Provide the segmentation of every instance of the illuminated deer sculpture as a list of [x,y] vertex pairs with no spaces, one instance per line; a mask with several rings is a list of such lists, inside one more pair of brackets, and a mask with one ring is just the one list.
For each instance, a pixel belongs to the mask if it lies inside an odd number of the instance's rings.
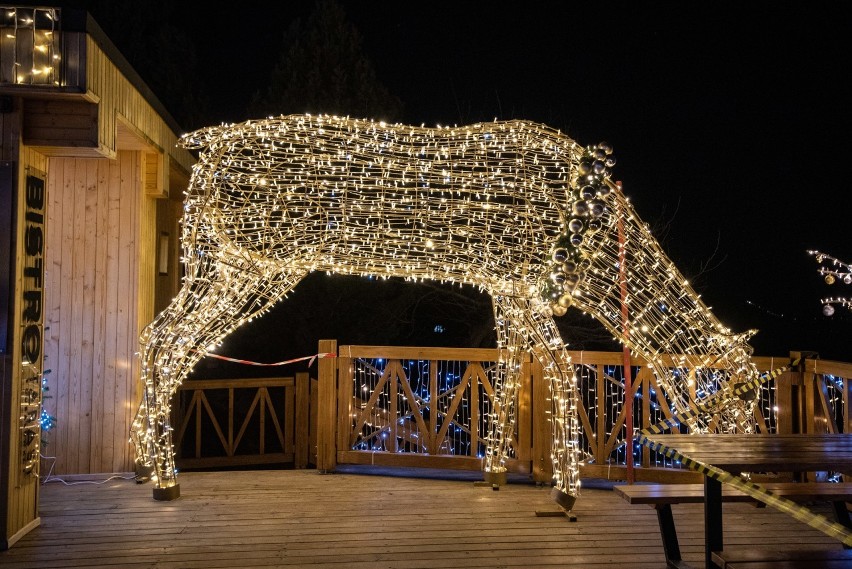
[[[178,386],[206,351],[243,323],[267,311],[311,271],[434,280],[477,286],[492,297],[498,346],[505,355],[499,366],[485,465],[487,476],[504,472],[514,426],[514,402],[522,353],[531,351],[543,365],[552,393],[554,500],[569,510],[579,490],[578,397],[572,364],[553,319],[575,306],[601,321],[615,337],[648,359],[677,411],[686,411],[704,395],[716,394],[712,420],[700,416],[689,420],[691,430],[740,431],[752,429],[752,402],[723,395],[756,376],[745,335],[735,335],[721,325],[678,272],[609,177],[614,160],[607,144],[584,148],[551,127],[523,121],[494,122],[455,127],[424,128],[337,117],[298,115],[207,128],[182,136],[183,147],[202,150],[186,195],[182,239],[186,276],[181,291],[141,335],[142,380],[146,391],[132,433],[138,464],[152,466],[163,499],[174,497],[177,486],[169,421],[170,401]],[[677,354],[692,374],[680,374],[677,361],[664,363],[660,354]]]

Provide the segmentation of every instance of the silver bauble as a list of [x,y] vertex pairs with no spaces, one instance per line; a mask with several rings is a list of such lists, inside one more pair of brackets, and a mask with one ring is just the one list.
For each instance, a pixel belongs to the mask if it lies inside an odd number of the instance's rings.
[[829,304],[825,304],[823,307],[823,314],[826,316],[831,316],[835,313],[835,309],[833,305]]
[[563,248],[558,248],[553,252],[552,257],[553,261],[557,263],[561,263],[565,262],[568,258],[569,254],[567,250]]

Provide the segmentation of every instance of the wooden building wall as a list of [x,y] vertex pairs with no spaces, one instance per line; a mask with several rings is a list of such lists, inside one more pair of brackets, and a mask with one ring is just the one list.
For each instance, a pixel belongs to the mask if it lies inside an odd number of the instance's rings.
[[51,158],[49,163],[46,297],[46,351],[49,369],[47,410],[57,418],[57,427],[47,434],[47,455],[55,457],[54,474],[132,471],[132,454],[128,441],[130,426],[139,398],[137,350],[140,330],[153,317],[153,243],[155,202],[141,192],[141,155],[135,151],[119,151],[115,160],[79,158]]
[[[120,55],[103,47],[95,37],[85,35],[86,96],[81,100],[48,104],[26,101],[24,144],[30,141],[49,158],[49,221],[53,223],[48,233],[46,343],[49,393],[45,408],[58,419],[56,428],[48,434],[47,461],[44,467],[56,474],[78,474],[132,471],[134,465],[128,432],[141,395],[137,357],[139,333],[176,292],[179,281],[177,220],[182,212],[181,201],[195,157],[176,147],[179,134],[150,101],[151,93],[132,78]],[[80,129],[93,128],[90,135],[76,131],[65,140],[49,128],[58,122]],[[168,235],[168,270],[162,275],[159,269],[161,236]],[[64,119],[43,118],[39,113],[62,115]],[[91,123],[83,117],[97,117]]]
[[[0,72],[0,159],[17,171],[17,188],[23,187],[27,165],[38,171],[46,184],[44,263],[44,368],[48,370],[45,409],[56,418],[56,427],[45,435],[44,456],[41,474],[81,474],[131,471],[134,463],[129,440],[130,425],[141,395],[137,357],[139,333],[176,292],[179,281],[177,220],[182,211],[180,204],[195,157],[176,145],[181,132],[174,120],[95,22],[86,13],[64,9],[60,64],[64,69],[62,85],[19,84]],[[14,392],[22,374],[12,354],[0,354],[0,490],[0,551],[38,523],[38,486],[20,489],[8,474],[21,436],[19,392]],[[5,41],[0,59],[5,70],[26,60],[27,52],[8,49],[14,42]],[[159,267],[161,235],[169,235],[166,268]],[[23,289],[20,273],[12,284],[16,294]],[[10,320],[10,330],[20,323]]]

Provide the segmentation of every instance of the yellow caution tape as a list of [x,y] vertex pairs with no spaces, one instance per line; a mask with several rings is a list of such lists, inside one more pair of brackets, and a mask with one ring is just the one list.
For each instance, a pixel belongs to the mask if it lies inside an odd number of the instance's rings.
[[641,431],[644,434],[660,434],[669,429],[677,427],[682,423],[689,421],[703,413],[709,412],[722,396],[737,397],[762,385],[776,378],[785,372],[799,365],[801,358],[797,358],[788,365],[776,369],[739,386],[729,393],[726,393],[720,390],[704,400],[694,408],[684,413],[662,421]]

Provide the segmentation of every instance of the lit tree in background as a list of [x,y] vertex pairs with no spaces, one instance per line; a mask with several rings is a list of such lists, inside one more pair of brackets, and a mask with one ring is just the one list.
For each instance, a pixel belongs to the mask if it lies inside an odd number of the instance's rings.
[[[818,271],[828,285],[833,285],[839,280],[848,285],[852,284],[852,266],[834,257],[816,250],[810,250],[807,252],[815,257],[820,266]],[[832,316],[835,312],[836,305],[852,310],[852,298],[848,297],[832,297],[834,296],[821,299],[823,306],[823,313],[827,316]]]

